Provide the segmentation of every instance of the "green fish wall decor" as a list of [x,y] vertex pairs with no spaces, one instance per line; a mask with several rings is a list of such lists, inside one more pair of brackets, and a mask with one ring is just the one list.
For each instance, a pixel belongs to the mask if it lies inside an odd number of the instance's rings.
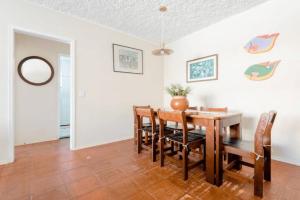
[[244,74],[250,80],[259,81],[268,79],[273,76],[275,70],[278,65],[281,61],[279,60],[272,62],[268,62],[251,65],[252,66],[248,67]]

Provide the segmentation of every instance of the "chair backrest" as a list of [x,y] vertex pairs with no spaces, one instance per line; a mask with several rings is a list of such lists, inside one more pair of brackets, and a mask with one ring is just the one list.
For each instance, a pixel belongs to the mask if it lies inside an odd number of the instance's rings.
[[164,137],[164,125],[168,122],[174,122],[178,123],[182,125],[183,137],[183,144],[186,144],[187,142],[187,131],[188,133],[187,124],[186,116],[185,112],[181,111],[166,111],[158,110],[158,114],[160,131],[159,130],[160,137]]
[[187,110],[198,110],[198,107],[196,106],[192,106],[187,108],[189,109]]
[[150,105],[142,106],[138,106],[134,105],[133,108],[134,119],[134,123],[137,124],[137,117],[136,112],[136,108],[150,108]]
[[138,128],[140,129],[142,126],[142,119],[144,118],[148,118],[151,124],[152,128],[152,130],[153,134],[156,130],[156,123],[154,111],[153,109],[149,107],[150,108],[145,108],[137,107],[139,108],[135,108],[135,111],[137,119]]
[[265,149],[263,149],[265,145],[271,145],[271,130],[276,117],[277,113],[273,111],[272,111],[268,113],[263,113],[260,117],[260,118],[255,134],[255,152],[259,155],[263,156],[264,150]]
[[228,108],[226,107],[221,107],[219,108],[215,107],[217,108],[211,107],[200,107],[201,112],[202,111],[215,112],[227,112],[228,110]]
[[266,146],[270,146],[271,144],[271,133],[274,122],[277,115],[277,112],[275,111],[270,111],[269,114],[269,121],[267,126],[267,130],[265,134],[263,136],[263,145]]
[[[193,110],[197,111],[198,109],[198,107],[196,106],[190,106],[192,107],[188,107],[187,110]],[[178,122],[177,123],[176,121],[175,126],[178,127]],[[194,125],[193,125],[194,127],[196,126]]]
[[255,134],[255,138],[254,143],[255,153],[261,156],[265,155],[264,154],[263,145],[263,136],[267,131],[267,127],[269,119],[269,117],[268,113],[264,113],[262,114],[261,114],[256,130]]

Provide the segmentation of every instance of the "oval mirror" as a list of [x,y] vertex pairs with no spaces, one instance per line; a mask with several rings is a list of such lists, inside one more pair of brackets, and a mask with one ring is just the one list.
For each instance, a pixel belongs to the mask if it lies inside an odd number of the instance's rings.
[[22,80],[29,84],[39,86],[44,85],[50,82],[53,78],[54,74],[54,70],[51,64],[45,59],[41,57],[35,56],[25,57],[19,64],[18,67],[18,73]]

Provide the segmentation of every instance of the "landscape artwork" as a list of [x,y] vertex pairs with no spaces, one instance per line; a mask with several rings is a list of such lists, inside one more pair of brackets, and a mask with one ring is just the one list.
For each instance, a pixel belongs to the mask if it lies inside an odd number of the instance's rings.
[[245,76],[250,80],[259,81],[268,79],[273,76],[274,73],[276,68],[280,62],[280,60],[276,60],[278,61],[270,62],[270,61],[268,62],[251,65],[250,68],[249,66],[245,72]]
[[279,33],[272,33],[274,34],[269,34],[257,36],[250,40],[244,47],[247,52],[251,54],[255,54],[268,52],[269,51],[274,47],[276,40],[279,35]]
[[217,80],[218,76],[218,58],[217,54],[213,55],[212,55],[196,59],[188,61],[187,62],[187,82],[207,81],[210,80]]
[[143,52],[142,50],[124,46],[115,44],[113,44],[113,63],[114,71],[117,72],[129,73],[138,74],[143,74]]

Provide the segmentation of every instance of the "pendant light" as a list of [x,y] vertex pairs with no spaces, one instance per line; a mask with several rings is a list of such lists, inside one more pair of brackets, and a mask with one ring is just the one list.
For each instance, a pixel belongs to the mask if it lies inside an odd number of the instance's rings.
[[152,53],[153,55],[160,56],[169,55],[173,53],[173,50],[165,48],[164,39],[164,23],[163,19],[164,15],[167,10],[167,7],[163,5],[162,4],[159,8],[159,10],[161,13],[161,43],[160,41],[161,48],[153,50]]

